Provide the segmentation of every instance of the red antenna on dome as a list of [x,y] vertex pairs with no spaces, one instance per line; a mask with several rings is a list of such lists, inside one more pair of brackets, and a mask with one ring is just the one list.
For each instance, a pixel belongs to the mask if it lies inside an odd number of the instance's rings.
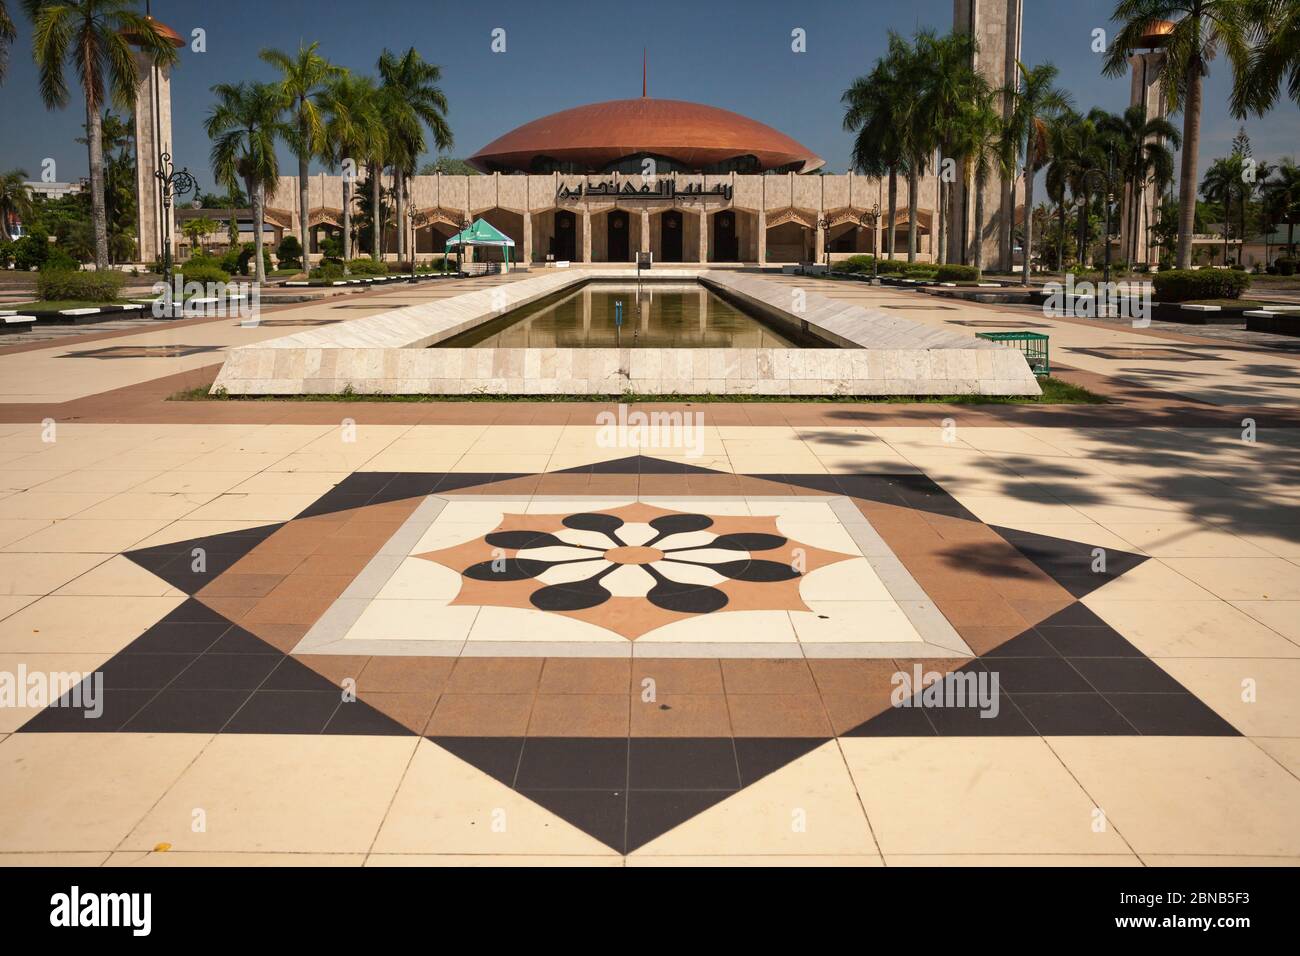
[[646,55],[646,49],[643,47],[643,90],[642,94],[643,98],[647,97],[647,78]]

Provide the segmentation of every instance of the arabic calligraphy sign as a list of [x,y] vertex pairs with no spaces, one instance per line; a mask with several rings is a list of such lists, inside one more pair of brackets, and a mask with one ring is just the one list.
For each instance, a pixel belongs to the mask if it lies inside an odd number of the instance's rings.
[[592,184],[584,182],[571,187],[562,183],[557,190],[557,202],[579,202],[585,199],[631,201],[669,202],[711,198],[717,198],[730,203],[734,188],[728,183],[719,183],[707,188],[701,183],[688,183],[679,189],[674,179],[662,179],[655,186],[645,181],[639,188],[631,181],[625,181],[620,188],[619,184],[612,180]]

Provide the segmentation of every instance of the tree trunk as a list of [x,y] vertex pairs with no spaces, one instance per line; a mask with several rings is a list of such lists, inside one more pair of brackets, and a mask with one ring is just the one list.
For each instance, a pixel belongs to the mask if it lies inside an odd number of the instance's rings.
[[397,250],[400,270],[400,262],[406,258],[406,241],[405,218],[404,183],[405,177],[402,171],[394,166],[395,214],[397,229]]
[[382,166],[372,161],[371,166],[372,207],[372,258],[377,262],[382,261],[382,221],[381,198],[382,190],[381,186]]
[[346,160],[342,183],[343,197],[342,219],[343,233],[342,241],[343,245],[343,271],[345,275],[349,274],[348,264],[352,256],[351,240],[352,222],[351,214],[352,188],[351,178],[348,174]]
[[[1029,135],[1026,141],[1025,174],[1025,204],[1022,277],[1022,284],[1029,285],[1030,280],[1033,227],[1032,220],[1034,173],[1034,140],[1036,131],[1035,124],[1031,122]],[[1014,226],[1014,191],[1013,189],[1012,218]]]
[[266,277],[263,255],[264,240],[263,230],[264,186],[260,183],[254,185],[250,183],[250,193],[252,197],[254,226],[254,254],[255,266],[254,273],[255,281],[260,285],[265,283]]
[[1191,266],[1192,239],[1195,222],[1196,202],[1196,182],[1202,102],[1202,87],[1201,64],[1199,57],[1192,56],[1188,65],[1186,101],[1184,105],[1184,128],[1181,159],[1179,199],[1179,232],[1176,263],[1177,268],[1185,269]]
[[1058,253],[1056,266],[1058,270],[1064,272],[1064,252],[1065,246],[1064,242],[1066,229],[1066,216],[1062,193],[1062,201],[1058,203],[1058,236],[1057,251]]
[[889,233],[888,258],[893,259],[896,248],[896,223],[897,201],[897,167],[891,164],[889,174],[888,197]]
[[918,185],[919,177],[916,171],[917,163],[909,163],[908,182],[909,195],[908,200],[909,233],[908,244],[908,262],[916,262],[918,248],[918,237],[917,233],[918,221]]
[[982,276],[983,260],[983,237],[979,233],[980,228],[983,218],[985,200],[986,182],[984,177],[976,177],[975,213],[976,235],[974,250],[974,264],[977,274],[977,278]]
[[92,108],[88,101],[87,106],[87,128],[93,229],[95,246],[95,261],[97,270],[105,270],[108,266],[107,217],[106,211],[102,143],[102,120],[98,108]]
[[299,231],[299,238],[302,250],[303,269],[309,269],[309,228],[308,224],[309,210],[309,169],[308,156],[299,157],[299,210],[300,214]]

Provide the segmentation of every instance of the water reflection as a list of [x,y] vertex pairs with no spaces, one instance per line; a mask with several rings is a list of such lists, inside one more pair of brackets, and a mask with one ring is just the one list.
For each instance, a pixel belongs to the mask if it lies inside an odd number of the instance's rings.
[[[679,348],[774,348],[817,347],[820,343],[793,331],[778,331],[746,313],[698,283],[642,282],[639,304],[636,284],[597,282],[531,304],[439,344],[438,347],[526,347],[537,348],[654,347]],[[616,323],[616,306],[622,302],[622,327]]]

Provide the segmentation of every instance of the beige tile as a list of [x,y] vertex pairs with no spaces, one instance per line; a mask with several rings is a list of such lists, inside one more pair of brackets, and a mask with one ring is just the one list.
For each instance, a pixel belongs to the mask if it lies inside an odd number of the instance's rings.
[[14,734],[0,743],[0,803],[6,810],[0,817],[0,851],[112,851],[168,789],[211,738],[207,735],[175,734],[32,734]]
[[49,553],[39,554],[0,553],[0,594],[11,595],[46,595],[93,568],[104,560],[103,555]]
[[1300,645],[1288,640],[1232,605],[1221,601],[1119,601],[1096,598],[1088,601],[1089,608],[1149,657],[1222,657],[1245,658],[1270,657],[1300,657]]
[[1256,737],[1253,741],[1299,779],[1300,777],[1300,740],[1295,737],[1278,738]]
[[1129,867],[1141,866],[1142,862],[1136,855],[1129,853],[1097,854],[975,854],[886,854],[885,861],[887,866],[924,867]]
[[0,499],[0,519],[48,519],[59,520],[71,517],[112,496],[111,492],[75,493],[51,493],[39,491],[26,491]]
[[52,552],[117,554],[132,548],[169,524],[169,519],[97,520],[72,518],[55,523],[5,547],[6,552]]
[[70,581],[56,591],[56,595],[147,596],[177,595],[182,593],[161,578],[142,568],[125,556],[118,555],[110,558]]
[[1145,865],[1151,867],[1210,868],[1241,867],[1300,867],[1300,857],[1220,855],[1214,856],[1202,855],[1143,854],[1140,861]]
[[1094,602],[1109,601],[1214,601],[1215,595],[1177,572],[1159,559],[1150,559],[1110,581],[1083,599],[1083,603],[1091,607]]
[[1182,854],[1284,856],[1300,856],[1300,818],[1294,811],[1300,803],[1300,782],[1248,739],[1227,737],[1053,737],[1047,741],[1075,777],[1104,810],[1111,825],[1138,854]]
[[99,852],[72,852],[24,853],[0,853],[0,867],[99,867],[111,856],[108,852]]
[[83,510],[77,517],[85,519],[136,519],[159,518],[178,519],[186,516],[215,497],[215,493],[124,492]]
[[837,744],[833,740],[759,780],[634,851],[628,859],[665,856],[719,856],[741,849],[747,854],[802,857],[838,854],[877,857],[876,845]]
[[1174,570],[1226,601],[1278,600],[1300,600],[1300,567],[1282,558],[1240,558],[1224,560],[1208,558],[1169,559],[1166,563]]
[[394,853],[373,853],[366,858],[365,867],[590,867],[615,868],[624,866],[624,858],[616,855],[597,856],[593,855],[513,854],[484,853],[476,855],[462,854]]
[[211,493],[220,494],[253,477],[256,473],[252,471],[243,472],[174,470],[164,472],[132,489],[137,492],[160,493]]
[[[121,843],[122,850],[148,850],[164,842],[179,851],[285,853],[363,853],[368,851],[414,749],[415,741],[408,737],[304,736],[295,735],[222,735],[213,742]],[[206,815],[206,832],[193,833],[192,820],[196,808]]]
[[757,855],[724,855],[702,856],[698,855],[660,856],[634,854],[625,861],[628,867],[788,867],[881,867],[884,863],[879,855],[857,854],[848,854],[813,856],[800,856],[785,854]]
[[1163,558],[1217,558],[1270,557],[1269,552],[1224,530],[1196,522],[1177,521],[1146,524],[1124,524],[1115,526],[1116,532],[1143,553]]
[[109,867],[360,867],[366,859],[364,853],[279,853],[179,851],[170,849],[163,851],[137,851],[112,853],[102,865]]
[[1093,831],[1094,803],[1040,738],[982,738],[845,738],[840,741],[877,840],[885,854],[1001,853],[1068,854],[1114,854],[1130,850],[1113,831]]
[[587,856],[609,856],[614,852],[590,836],[433,743],[421,740],[372,849],[374,853],[491,854],[573,854]]
[[1157,663],[1194,694],[1247,736],[1300,737],[1300,697],[1295,690],[1300,682],[1300,660],[1263,658],[1240,660],[1183,658],[1179,659],[1158,659]]
[[91,652],[115,653],[160,620],[184,600],[180,595],[156,597],[94,596],[55,596],[44,597],[0,622],[0,652],[86,653]]

